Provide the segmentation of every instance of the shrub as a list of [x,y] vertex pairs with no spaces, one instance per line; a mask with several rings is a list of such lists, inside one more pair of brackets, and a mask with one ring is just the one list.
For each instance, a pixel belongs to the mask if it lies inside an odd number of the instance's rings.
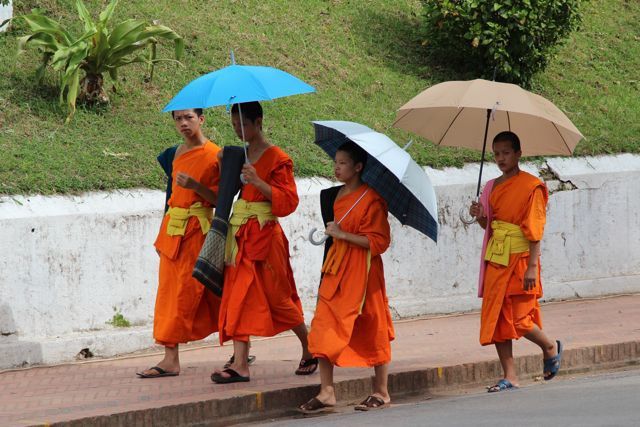
[[579,7],[583,0],[422,0],[425,12],[427,44],[438,59],[456,67],[461,67],[480,76],[490,78],[495,72],[497,80],[516,83],[528,86],[533,75],[545,68],[553,49],[572,31],[577,27],[580,21]]

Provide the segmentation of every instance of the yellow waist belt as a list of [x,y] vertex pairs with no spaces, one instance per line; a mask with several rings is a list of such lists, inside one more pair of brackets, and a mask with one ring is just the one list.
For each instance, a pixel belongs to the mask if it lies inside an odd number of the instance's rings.
[[175,236],[177,235],[184,236],[186,231],[187,224],[190,217],[197,217],[203,234],[207,234],[210,228],[210,224],[213,214],[213,208],[203,206],[201,202],[196,202],[188,208],[172,207],[168,208],[167,215],[170,217],[167,226],[167,234],[171,236]]
[[524,235],[520,227],[517,225],[502,221],[495,220],[490,223],[493,231],[492,236],[488,243],[484,259],[501,265],[508,266],[510,255],[514,253],[529,252],[530,242]]
[[277,221],[277,217],[272,214],[272,207],[270,202],[249,202],[243,199],[238,199],[233,205],[233,209],[232,214],[229,220],[229,227],[226,240],[225,251],[225,263],[229,265],[234,265],[238,250],[237,242],[235,236],[241,226],[245,224],[250,218],[256,218],[262,228],[267,221]]

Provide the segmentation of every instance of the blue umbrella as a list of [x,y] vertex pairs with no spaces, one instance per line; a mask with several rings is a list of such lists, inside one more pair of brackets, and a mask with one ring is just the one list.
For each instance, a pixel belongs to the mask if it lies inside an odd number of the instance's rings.
[[186,109],[215,107],[247,102],[271,100],[282,97],[315,92],[315,88],[286,72],[272,67],[260,66],[236,65],[232,52],[232,65],[204,75],[195,79],[185,86],[164,108],[162,112],[167,112]]
[[[412,160],[409,154],[386,136],[358,123],[342,121],[314,121],[315,135],[315,143],[323,149],[333,159],[339,147],[347,141],[352,141],[368,153],[366,166],[361,179],[377,191],[387,202],[389,210],[403,225],[407,225],[421,232],[433,240],[437,242],[438,226],[438,214],[436,194],[428,176],[420,166]],[[313,244],[315,239],[310,238]]]

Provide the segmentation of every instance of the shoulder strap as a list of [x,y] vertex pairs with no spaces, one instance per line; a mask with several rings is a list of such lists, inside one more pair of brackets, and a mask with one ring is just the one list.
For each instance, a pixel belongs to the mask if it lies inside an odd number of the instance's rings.
[[[320,195],[321,214],[323,219],[324,225],[326,226],[328,222],[334,221],[334,204],[341,186],[335,186],[327,189],[321,190]],[[325,242],[323,260],[323,264],[325,260],[328,252],[333,242],[332,238],[330,236]]]
[[161,166],[167,177],[167,184],[165,192],[166,194],[164,211],[166,213],[169,207],[168,204],[168,200],[170,199],[172,192],[172,176],[173,162],[178,146],[176,145],[165,150],[157,156],[157,160]]

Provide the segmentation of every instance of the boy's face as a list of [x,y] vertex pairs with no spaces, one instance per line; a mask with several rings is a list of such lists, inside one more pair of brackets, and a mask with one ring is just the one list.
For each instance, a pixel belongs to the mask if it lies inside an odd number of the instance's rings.
[[173,112],[173,118],[177,130],[183,137],[188,138],[192,137],[199,132],[204,121],[204,115],[199,116],[194,110],[190,109],[188,110],[179,110]]
[[336,153],[334,164],[334,173],[336,178],[341,182],[347,182],[349,181],[359,174],[362,169],[362,163],[353,164],[355,163],[347,152],[338,150]]
[[504,173],[510,172],[515,168],[517,168],[521,155],[521,151],[514,151],[514,150],[510,141],[496,141],[493,145],[493,151],[495,160],[500,170]]
[[[242,124],[244,128],[244,135],[245,141],[251,141],[261,132],[262,126],[262,118],[257,118],[255,122],[250,121],[246,117],[242,117]],[[238,137],[242,140],[242,130],[240,116],[238,113],[233,113],[231,117],[232,125],[235,132]]]

